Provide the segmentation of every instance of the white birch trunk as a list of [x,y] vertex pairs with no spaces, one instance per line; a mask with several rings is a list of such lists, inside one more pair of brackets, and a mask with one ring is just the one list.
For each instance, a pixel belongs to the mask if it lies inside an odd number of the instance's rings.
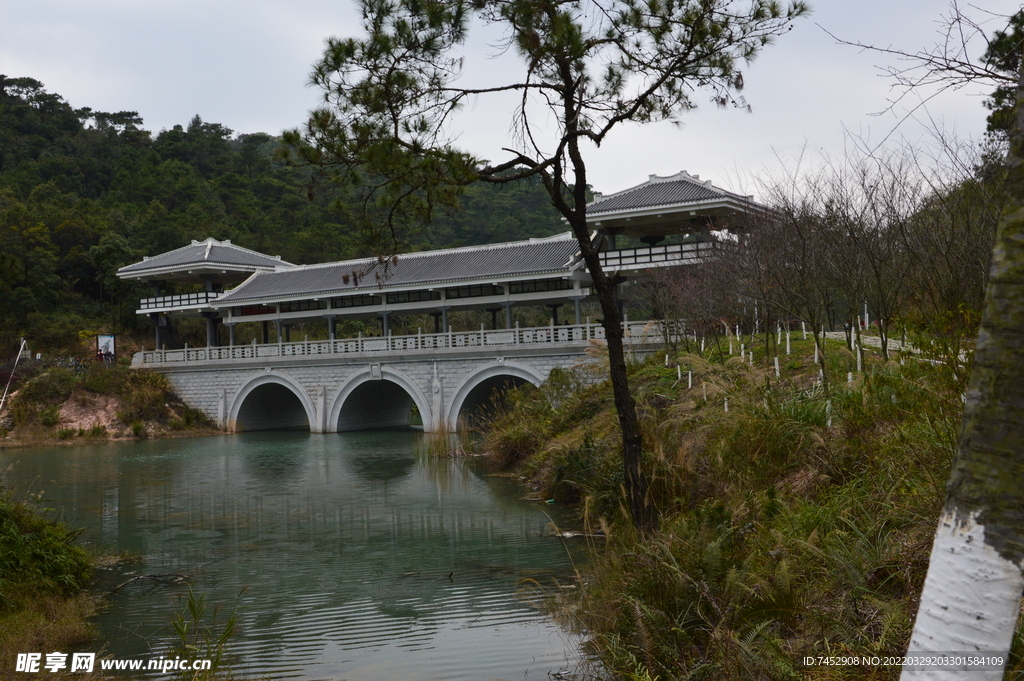
[[[996,550],[984,542],[985,528],[976,522],[976,515],[959,519],[947,510],[941,518],[936,534],[917,618],[908,651],[909,656],[925,653],[974,653],[985,651],[1008,655],[1017,620],[1024,581],[1021,567],[1000,556]],[[900,681],[952,681],[956,679],[1002,679],[1003,671],[977,671],[968,666],[953,669],[903,670]]]
[[[935,538],[909,652],[959,653],[1008,652],[1014,634],[1024,583],[1024,431],[1024,268],[1024,76],[1018,88],[1014,130],[1007,159],[1006,196],[995,239],[970,384],[966,394],[963,425],[947,491],[947,498]],[[904,671],[901,680],[1001,679],[1002,671],[967,671],[967,667],[957,670]]]

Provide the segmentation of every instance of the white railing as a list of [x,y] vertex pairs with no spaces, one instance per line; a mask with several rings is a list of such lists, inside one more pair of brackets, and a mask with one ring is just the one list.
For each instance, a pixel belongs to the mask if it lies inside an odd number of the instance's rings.
[[145,298],[140,301],[140,310],[154,311],[168,309],[179,309],[185,307],[189,307],[205,305],[219,298],[224,293],[220,292],[207,292],[203,292],[163,296],[151,298]]
[[[455,351],[468,348],[504,348],[525,345],[572,343],[585,345],[591,340],[603,340],[605,336],[604,328],[598,323],[566,326],[554,326],[377,337],[372,336],[356,338],[226,346],[190,348],[171,350],[144,351],[136,354],[134,364],[142,366],[278,358],[341,356],[368,353],[400,353],[414,351]],[[648,343],[659,342],[661,338],[660,328],[656,322],[629,322],[624,325],[627,343]]]
[[709,241],[692,243],[631,248],[601,252],[600,256],[602,268],[613,270],[681,265],[690,262],[699,262],[709,255],[716,247],[716,242]]

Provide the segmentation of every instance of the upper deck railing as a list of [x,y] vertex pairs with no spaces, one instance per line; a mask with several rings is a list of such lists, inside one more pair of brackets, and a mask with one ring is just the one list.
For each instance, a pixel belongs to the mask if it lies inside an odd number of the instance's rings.
[[203,292],[163,296],[143,299],[140,302],[140,311],[154,312],[162,310],[180,309],[189,307],[204,306],[225,294],[221,292],[211,292],[203,291]]
[[654,267],[673,266],[698,262],[710,255],[719,246],[719,242],[707,241],[701,242],[630,248],[601,252],[600,257],[602,268],[613,270],[633,269]]
[[[194,363],[222,362],[284,358],[347,356],[366,353],[375,354],[401,353],[415,351],[455,351],[476,348],[505,348],[521,346],[567,343],[587,344],[591,340],[603,340],[605,336],[604,328],[599,324],[582,324],[566,326],[553,326],[392,336],[372,336],[344,339],[290,342],[145,351],[136,354],[133,363],[137,366],[175,366]],[[656,322],[628,322],[623,325],[627,343],[655,343],[661,339],[660,328]]]

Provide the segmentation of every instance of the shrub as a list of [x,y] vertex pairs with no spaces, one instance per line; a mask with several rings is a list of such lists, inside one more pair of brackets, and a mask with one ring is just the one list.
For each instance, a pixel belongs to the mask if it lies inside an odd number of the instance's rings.
[[529,383],[506,392],[504,399],[490,419],[484,445],[492,463],[500,469],[512,468],[537,451],[547,440],[551,414],[551,408],[543,393]]
[[185,406],[181,408],[181,417],[172,419],[170,425],[173,430],[183,430],[197,428],[208,427],[212,425],[210,419],[201,411]]
[[144,370],[135,370],[129,374],[124,384],[121,395],[124,408],[118,414],[119,418],[128,425],[136,420],[158,420],[166,416],[167,412],[166,406],[173,393],[169,383],[163,375],[152,371]]
[[15,425],[21,426],[39,422],[48,428],[57,424],[59,419],[59,404],[67,400],[78,383],[78,376],[70,370],[58,367],[40,374],[23,384],[11,407],[11,417]]
[[113,395],[121,394],[129,380],[131,370],[120,366],[112,366],[102,362],[94,362],[89,368],[81,380],[81,387],[85,390],[96,394]]
[[[734,357],[718,364],[693,356],[677,357],[681,372],[659,361],[663,354],[629,370],[643,433],[650,494],[662,517],[662,531],[641,541],[635,537],[622,506],[620,438],[607,384],[569,386],[562,376],[542,390],[518,395],[487,436],[491,451],[513,462],[551,497],[576,503],[588,525],[607,527],[607,546],[598,551],[576,596],[563,595],[590,635],[593,647],[610,673],[628,679],[792,679],[802,674],[793,662],[801,656],[833,651],[892,656],[905,649],[959,429],[963,385],[948,368],[921,361],[884,363],[871,351],[863,373],[847,384],[844,373],[856,364],[852,355],[831,342],[827,354],[832,381],[830,394],[816,386],[818,371],[810,360],[810,342],[803,342],[779,379],[768,363],[756,359],[754,368]],[[828,669],[822,679],[852,678]],[[689,369],[693,369],[693,389],[686,388]]]
[[[72,543],[79,533],[63,524],[45,518],[38,509],[25,503],[13,500],[8,492],[0,495],[0,595],[0,600],[16,592],[23,594],[55,594],[68,595],[88,585],[92,570],[91,561],[86,551]],[[0,601],[0,609],[11,607],[12,603]]]
[[53,368],[29,381],[21,390],[18,395],[18,400],[40,404],[51,404],[65,401],[77,385],[79,380],[77,375],[68,369],[58,367]]
[[27,400],[15,399],[12,404],[10,410],[10,416],[15,426],[22,426],[31,424],[37,421],[39,413],[39,406]]
[[42,425],[46,427],[51,427],[56,426],[59,421],[59,407],[55,405],[50,407],[46,408],[39,412],[39,420]]

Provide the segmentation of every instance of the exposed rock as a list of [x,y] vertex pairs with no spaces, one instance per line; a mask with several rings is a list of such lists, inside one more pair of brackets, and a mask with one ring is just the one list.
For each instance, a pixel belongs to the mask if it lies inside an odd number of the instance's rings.
[[59,419],[62,427],[68,428],[89,430],[95,426],[101,426],[109,430],[115,430],[117,426],[117,411],[121,407],[120,400],[114,395],[99,395],[80,391],[76,391],[61,407],[59,411]]

